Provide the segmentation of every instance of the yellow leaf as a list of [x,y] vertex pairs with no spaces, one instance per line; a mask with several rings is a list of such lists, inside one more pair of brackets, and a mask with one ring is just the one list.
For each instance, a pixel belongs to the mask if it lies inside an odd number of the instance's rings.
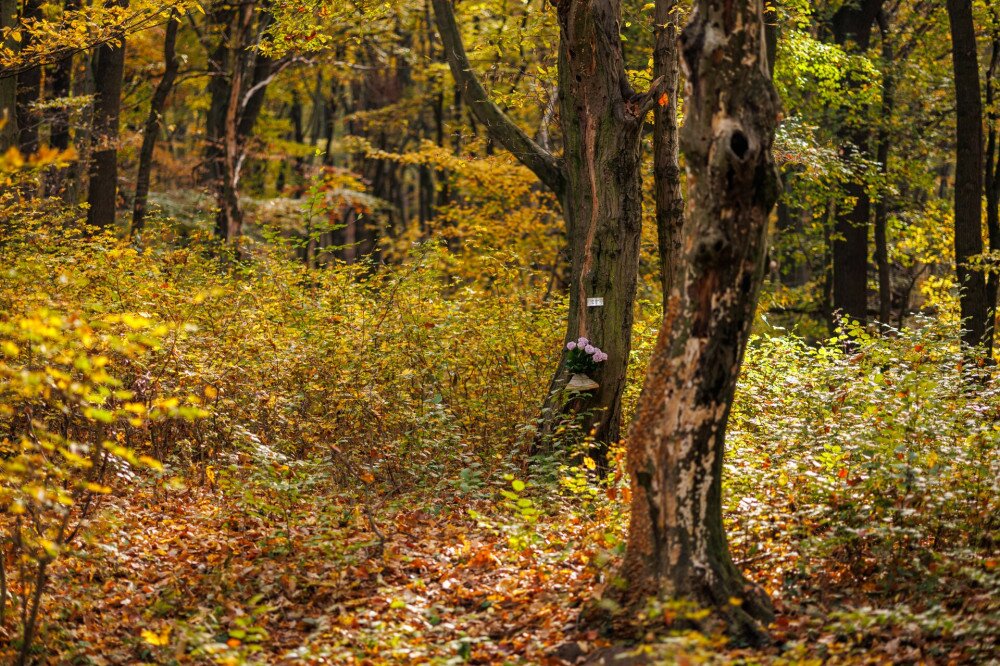
[[171,632],[171,627],[169,626],[159,633],[159,634],[149,630],[143,630],[140,635],[147,644],[155,646],[164,646],[169,644],[169,636]]

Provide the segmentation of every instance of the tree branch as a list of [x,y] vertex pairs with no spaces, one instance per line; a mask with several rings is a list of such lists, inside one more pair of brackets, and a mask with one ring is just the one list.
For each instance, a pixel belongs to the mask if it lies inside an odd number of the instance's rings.
[[488,94],[472,69],[463,45],[452,6],[452,0],[433,0],[436,21],[446,57],[454,78],[462,93],[463,97],[493,138],[536,174],[538,178],[557,194],[562,194],[565,187],[565,177],[561,161],[538,145],[495,104],[490,100]]

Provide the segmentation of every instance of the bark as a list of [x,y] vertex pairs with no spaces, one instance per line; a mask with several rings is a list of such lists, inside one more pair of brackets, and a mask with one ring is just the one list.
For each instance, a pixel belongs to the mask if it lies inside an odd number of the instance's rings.
[[982,233],[983,160],[982,131],[982,110],[976,40],[971,0],[948,0],[947,4],[952,40],[952,55],[956,101],[956,159],[954,205],[955,231],[955,255],[964,343],[971,348],[982,345],[987,357],[990,353],[992,325],[987,323],[988,311],[985,278],[984,272],[969,267],[969,260],[983,252]]
[[[1000,172],[1000,147],[998,147],[998,132],[1000,128],[996,106],[995,92],[997,83],[1000,78],[1000,9],[994,8],[994,34],[992,39],[990,64],[986,74],[985,92],[988,123],[984,178],[986,199],[986,217],[989,247],[995,259],[1000,255]],[[995,326],[998,293],[998,283],[1000,279],[1000,266],[994,265],[987,278],[987,319],[990,324]],[[994,334],[991,330],[991,342]]]
[[[216,235],[229,242],[236,243],[242,234],[243,214],[239,199],[239,189],[246,153],[247,143],[262,107],[267,87],[279,69],[279,65],[259,52],[258,46],[272,17],[253,1],[235,7],[221,3],[211,12],[210,21],[218,31],[218,41],[209,54],[210,79],[208,86],[210,106],[207,116],[203,182],[214,190],[219,209],[216,221]],[[290,62],[287,58],[281,66]]]
[[[39,122],[31,106],[39,101],[41,93],[41,66],[31,66],[19,72],[17,76],[16,109],[18,136],[18,146],[21,153],[25,155],[31,155],[38,151],[39,144]],[[22,21],[42,18],[42,0],[25,0],[22,17]],[[23,46],[28,47],[34,39],[28,32],[24,32]]]
[[[557,4],[560,31],[558,92],[564,149],[563,159],[556,159],[524,133],[490,99],[471,69],[463,48],[450,0],[433,0],[441,40],[454,77],[467,104],[492,137],[532,170],[559,197],[565,218],[571,261],[569,309],[565,342],[586,336],[610,356],[592,377],[601,387],[567,403],[563,390],[568,380],[565,350],[549,387],[537,449],[546,445],[548,434],[566,409],[578,410],[597,445],[594,453],[601,462],[608,443],[619,440],[622,396],[630,348],[637,275],[641,214],[640,132],[644,115],[653,107],[658,90],[640,96],[631,90],[626,76],[619,32],[620,4],[618,0],[571,0]],[[603,306],[588,307],[587,298],[603,298]]]
[[875,207],[874,234],[876,263],[878,275],[879,303],[879,322],[888,327],[891,320],[891,298],[892,294],[890,265],[888,258],[887,229],[888,207],[888,163],[891,144],[891,124],[894,107],[895,81],[893,47],[888,15],[883,10],[878,18],[882,44],[883,87],[882,94],[882,115],[878,133],[876,158],[879,164],[882,182],[878,200]]
[[[71,54],[62,58],[53,66],[51,75],[52,81],[52,96],[57,99],[71,97],[72,75],[74,63],[74,58]],[[67,150],[70,145],[70,117],[68,108],[58,112],[51,122],[50,137],[50,145],[60,150]],[[75,11],[80,8],[80,0],[66,0],[64,7],[65,12]]]
[[145,126],[139,157],[131,232],[132,236],[141,233],[144,224],[155,145],[162,127],[162,121],[167,99],[172,89],[178,73],[179,63],[176,53],[176,39],[179,26],[178,17],[173,13],[166,26],[163,51],[164,55],[164,72],[153,93]]
[[628,443],[628,465],[632,488],[631,520],[622,577],[626,583],[621,598],[623,607],[638,614],[650,598],[684,598],[719,610],[735,634],[750,643],[767,639],[756,620],[767,622],[773,616],[768,598],[746,582],[729,553],[722,520],[722,475],[726,425],[764,274],[768,219],[781,187],[771,150],[779,108],[766,57],[761,0],[698,0],[681,42],[687,77],[686,117],[680,143],[686,159],[688,188],[684,280],[671,299],[650,364]]
[[[838,206],[833,247],[832,303],[834,312],[861,322],[867,321],[867,307],[868,232],[870,225],[871,203],[864,183],[855,178],[845,186],[844,196],[850,203]],[[835,41],[849,52],[862,53],[868,49],[874,24],[884,0],[861,0],[857,2],[847,2],[833,15],[832,24]],[[869,134],[866,127],[854,125],[846,121],[837,129],[845,161],[852,162],[856,156],[865,156],[869,149]],[[861,83],[850,78],[846,84],[853,89]]]
[[672,292],[678,281],[677,275],[681,264],[682,250],[682,232],[684,217],[678,150],[677,96],[679,73],[679,61],[677,51],[677,40],[679,24],[679,14],[676,0],[657,0],[654,12],[656,37],[653,56],[654,70],[653,77],[661,81],[661,95],[654,108],[654,189],[663,309],[665,313]]
[[[0,77],[0,150],[4,151],[17,144],[18,134],[16,102],[17,88],[17,78],[13,76]],[[13,27],[17,21],[17,0],[0,0],[0,30]],[[0,46],[13,50],[19,46],[11,38],[4,42],[0,42]]]
[[[87,224],[109,229],[114,226],[117,201],[117,149],[126,42],[125,34],[119,34],[113,39],[97,48],[95,75],[95,98],[91,141],[92,149],[87,201],[89,205]],[[127,7],[127,0],[111,0],[112,3]]]

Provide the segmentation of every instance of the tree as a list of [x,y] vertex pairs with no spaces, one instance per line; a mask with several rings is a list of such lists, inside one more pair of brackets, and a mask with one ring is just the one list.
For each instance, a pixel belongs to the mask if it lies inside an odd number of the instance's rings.
[[[16,97],[17,76],[9,75],[0,76],[0,150],[4,151],[17,144],[18,131],[17,126]],[[11,28],[16,24],[17,14],[17,5],[16,0],[0,0],[0,30]],[[9,38],[0,43],[1,48],[13,50],[16,46],[13,39]]]
[[[39,143],[38,120],[32,106],[39,101],[41,94],[41,67],[34,65],[26,68],[17,74],[17,90],[16,94],[17,114],[18,143],[21,154],[30,155],[38,150]],[[38,0],[25,0],[21,18],[21,22],[33,22],[42,19],[42,2]],[[32,42],[37,38],[29,32],[24,35],[24,47],[30,47]]]
[[[832,305],[835,312],[861,322],[867,321],[868,301],[868,233],[871,215],[871,202],[865,183],[855,175],[845,185],[844,194],[851,203],[838,205],[832,247]],[[884,0],[860,0],[856,2],[845,2],[831,19],[834,41],[850,53],[865,53],[869,47],[873,28]],[[869,148],[870,132],[867,126],[857,119],[843,118],[838,129],[845,161],[850,162],[867,155]],[[862,82],[849,77],[847,84],[853,88],[860,86]]]
[[209,21],[217,36],[217,43],[208,46],[210,78],[208,88],[210,103],[206,124],[207,140],[204,153],[206,183],[215,190],[219,211],[216,223],[217,236],[235,243],[242,234],[243,213],[239,198],[239,188],[246,155],[246,145],[262,107],[267,87],[279,69],[271,58],[261,53],[260,48],[272,19],[266,7],[258,7],[256,2],[233,4],[220,0],[210,14]]
[[726,426],[764,275],[768,219],[781,187],[771,150],[780,105],[769,74],[761,0],[722,3],[715,0],[698,0],[680,41],[687,73],[686,116],[680,142],[687,163],[688,189],[683,281],[671,298],[650,363],[628,443],[628,466],[632,489],[631,516],[626,553],[621,574],[626,583],[621,598],[625,609],[640,610],[649,598],[683,597],[721,610],[735,632],[750,640],[763,638],[755,620],[767,621],[772,615],[769,600],[749,586],[730,556],[722,521],[722,476]]
[[179,63],[176,53],[176,42],[179,20],[176,14],[172,14],[167,23],[164,41],[164,72],[153,93],[143,135],[143,142],[140,150],[131,231],[133,235],[142,231],[148,196],[153,154],[158,135],[162,127],[162,119],[166,102],[178,73]]
[[988,356],[992,345],[992,322],[988,322],[989,309],[987,301],[985,274],[969,264],[970,260],[982,253],[983,142],[982,129],[983,116],[975,29],[971,0],[948,0],[947,7],[952,39],[952,57],[956,104],[955,181],[954,204],[955,234],[954,245],[964,343],[971,347],[984,346],[983,350]]
[[[95,81],[95,96],[91,145],[92,149],[87,201],[89,205],[87,220],[89,224],[107,228],[114,226],[117,203],[117,146],[119,135],[119,121],[125,60],[126,34],[122,32],[109,41],[100,45],[96,50]],[[108,0],[107,6],[119,5],[126,8],[128,0]]]
[[[996,95],[997,82],[1000,78],[1000,8],[993,4],[990,15],[991,23],[991,52],[990,63],[985,76],[985,99],[987,119],[987,135],[984,174],[984,184],[986,200],[986,222],[988,233],[989,248],[995,260],[1000,250],[1000,147],[998,143],[1000,128],[998,102]],[[995,322],[1000,275],[995,268],[987,277],[987,321],[992,324]],[[991,332],[991,343],[995,334]]]
[[656,204],[656,218],[663,306],[665,312],[671,295],[680,278],[678,274],[683,248],[681,244],[684,216],[678,150],[677,98],[679,73],[679,61],[676,48],[680,14],[675,0],[657,0],[654,10],[655,38],[653,58],[654,78],[661,81],[661,94],[654,109],[654,193]]
[[[566,224],[571,270],[566,341],[587,337],[609,355],[594,377],[600,386],[578,408],[589,415],[586,424],[601,444],[619,440],[622,398],[630,350],[641,224],[641,184],[640,133],[645,116],[658,98],[658,85],[645,94],[636,93],[628,82],[619,32],[620,0],[570,0],[556,5],[560,30],[558,95],[564,150],[560,159],[543,149],[494,104],[472,70],[464,49],[450,0],[433,0],[436,19],[451,71],[467,103],[493,138],[536,174],[559,198]],[[551,383],[544,411],[549,425],[560,410],[560,394],[568,378],[565,350]],[[603,306],[590,306],[588,298],[603,298]]]

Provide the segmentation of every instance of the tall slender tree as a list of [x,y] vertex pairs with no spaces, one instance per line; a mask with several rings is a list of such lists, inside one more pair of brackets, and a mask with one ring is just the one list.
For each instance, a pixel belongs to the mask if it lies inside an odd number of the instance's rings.
[[265,2],[261,7],[254,1],[234,4],[226,0],[219,0],[209,15],[209,22],[217,42],[208,45],[210,78],[208,88],[210,103],[206,121],[205,169],[204,182],[215,190],[219,208],[215,230],[219,237],[235,243],[242,234],[243,213],[239,198],[239,188],[246,156],[247,143],[262,107],[267,87],[289,58],[280,65],[260,51],[260,47],[272,19]]
[[661,92],[654,108],[654,193],[656,205],[656,219],[663,305],[665,311],[672,292],[679,280],[678,273],[681,266],[684,205],[681,189],[681,173],[679,165],[677,102],[679,67],[677,48],[680,14],[677,0],[656,0],[654,10],[655,38],[653,58],[654,79],[659,80]]
[[779,109],[768,62],[761,0],[698,0],[680,43],[687,75],[686,116],[680,139],[688,174],[683,279],[671,297],[647,374],[628,444],[628,466],[632,489],[631,516],[626,553],[621,575],[625,582],[621,598],[626,609],[641,610],[649,597],[670,598],[683,597],[721,610],[737,634],[750,641],[765,637],[756,620],[767,621],[773,616],[768,598],[747,582],[731,559],[722,520],[722,480],[726,427],[764,273],[768,220],[781,187],[771,151]]
[[[1000,112],[996,95],[997,86],[1000,81],[1000,8],[994,4],[991,9],[991,52],[990,61],[985,77],[985,99],[987,119],[987,135],[984,172],[984,184],[986,200],[986,220],[989,248],[995,257],[1000,251],[1000,146],[998,142],[1000,131]],[[987,278],[987,318],[990,323],[995,322],[1000,278],[998,267],[994,266]],[[995,331],[990,337],[995,340]]]
[[[871,224],[871,200],[865,183],[860,177],[853,177],[846,183],[844,191],[845,199],[837,208],[832,249],[832,311],[859,321],[866,322],[868,311],[868,237]],[[874,25],[885,0],[859,0],[843,3],[831,20],[834,40],[850,53],[865,53],[869,48]],[[844,118],[837,129],[845,161],[850,163],[869,155],[870,131],[866,125]],[[848,76],[847,85],[855,91],[863,82]]]
[[971,0],[948,0],[947,5],[952,42],[952,53],[956,106],[956,159],[954,205],[955,235],[954,245],[963,333],[962,339],[969,347],[984,346],[988,355],[992,342],[993,323],[987,321],[990,310],[988,306],[985,274],[970,265],[970,259],[982,253],[983,142],[982,127],[983,116],[976,37]]
[[[17,144],[18,131],[17,126],[16,95],[17,77],[9,74],[0,76],[0,148],[4,151]],[[13,28],[17,20],[17,0],[0,0],[0,30],[7,28]],[[2,47],[13,51],[17,46],[16,42],[9,37],[0,43]]]
[[[40,100],[41,92],[42,68],[36,64],[32,65],[21,70],[17,75],[16,107],[17,111],[18,147],[23,154],[28,155],[35,153],[39,145],[39,120],[33,107]],[[25,0],[21,15],[22,23],[42,19],[42,0]],[[28,32],[24,36],[24,47],[30,46],[35,37]]]
[[[91,142],[92,150],[87,200],[88,204],[88,224],[109,228],[114,225],[117,205],[117,168],[119,124],[125,60],[126,38],[123,31],[97,48],[94,78],[95,82],[95,96]],[[127,0],[107,0],[108,5],[127,6]]]
[[164,72],[153,93],[143,135],[143,142],[140,150],[131,228],[131,234],[140,233],[143,227],[146,210],[152,167],[152,160],[156,142],[162,127],[162,119],[167,99],[172,89],[179,70],[179,62],[176,52],[176,41],[179,23],[176,13],[172,13],[166,25],[163,50],[164,58]]

